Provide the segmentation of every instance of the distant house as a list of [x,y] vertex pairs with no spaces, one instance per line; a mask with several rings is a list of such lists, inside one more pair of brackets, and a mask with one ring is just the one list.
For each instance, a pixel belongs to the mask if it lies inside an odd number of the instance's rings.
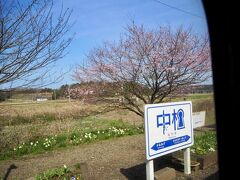
[[42,101],[47,101],[49,99],[47,97],[39,96],[37,96],[36,99],[36,101],[39,101],[37,102]]

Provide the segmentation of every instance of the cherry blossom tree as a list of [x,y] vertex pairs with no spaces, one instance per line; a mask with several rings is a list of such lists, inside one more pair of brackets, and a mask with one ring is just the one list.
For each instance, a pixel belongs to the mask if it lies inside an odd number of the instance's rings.
[[133,23],[127,26],[125,33],[118,42],[106,42],[100,47],[94,49],[88,54],[87,59],[88,64],[84,66],[79,65],[73,74],[73,77],[80,82],[102,82],[115,84],[107,90],[113,91],[119,97],[123,97],[124,101],[121,101],[120,106],[134,112],[143,117],[143,104],[162,103],[167,97],[178,94],[184,91],[192,85],[201,83],[207,80],[211,75],[211,66],[209,42],[207,35],[201,36],[193,34],[190,28],[186,28],[180,27],[174,30],[169,27],[160,27],[155,30],[147,30],[143,25],[139,26]]

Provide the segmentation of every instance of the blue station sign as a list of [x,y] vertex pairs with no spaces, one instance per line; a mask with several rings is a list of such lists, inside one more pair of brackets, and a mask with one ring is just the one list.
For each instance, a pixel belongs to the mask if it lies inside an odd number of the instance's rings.
[[146,156],[147,160],[150,160],[160,156],[192,146],[194,142],[193,134],[192,113],[192,101],[184,101],[182,102],[167,103],[155,104],[151,104],[145,105],[144,109],[145,113],[145,129],[146,151]]

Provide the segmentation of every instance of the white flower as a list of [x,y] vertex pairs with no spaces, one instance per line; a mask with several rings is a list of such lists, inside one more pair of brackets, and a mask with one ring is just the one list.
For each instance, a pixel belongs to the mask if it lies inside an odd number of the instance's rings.
[[209,150],[210,152],[214,152],[215,150],[215,149],[211,147]]
[[30,144],[32,147],[33,143],[33,142],[31,142]]
[[67,169],[67,167],[64,163],[64,168]]

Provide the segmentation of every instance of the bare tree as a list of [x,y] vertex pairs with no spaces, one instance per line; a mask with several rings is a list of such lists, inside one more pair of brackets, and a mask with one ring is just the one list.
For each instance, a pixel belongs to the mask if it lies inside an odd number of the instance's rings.
[[70,30],[69,20],[71,13],[70,9],[64,10],[62,8],[59,14],[53,11],[53,0],[32,0],[28,1],[10,0],[0,0],[0,85],[5,84],[10,82],[14,83],[18,80],[18,85],[24,86],[34,83],[38,80],[42,80],[47,74],[46,67],[63,57],[64,51],[70,43],[72,38],[63,39],[65,34]]
[[201,37],[193,34],[190,29],[180,27],[173,30],[169,27],[161,27],[156,30],[147,30],[142,26],[138,26],[134,24],[127,26],[127,31],[118,43],[114,42],[107,42],[101,47],[92,50],[87,57],[89,64],[84,67],[80,65],[72,75],[80,82],[96,81],[113,83],[112,89],[117,95],[122,96],[124,100],[121,104],[122,107],[134,112],[143,117],[143,104],[162,103],[166,97],[179,93],[191,85],[200,83],[206,81],[210,76],[211,66],[209,44],[207,36]]

